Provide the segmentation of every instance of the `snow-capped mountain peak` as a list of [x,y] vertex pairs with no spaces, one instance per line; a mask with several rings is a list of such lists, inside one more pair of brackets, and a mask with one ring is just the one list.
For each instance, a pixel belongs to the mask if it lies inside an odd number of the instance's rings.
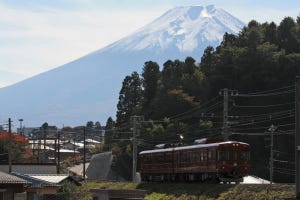
[[147,49],[157,49],[156,54],[160,54],[162,50],[172,49],[176,48],[178,52],[192,52],[200,48],[202,49],[206,47],[208,43],[219,43],[222,39],[224,32],[237,33],[245,24],[225,11],[212,5],[208,6],[199,6],[177,7],[170,10],[160,17],[151,23],[140,29],[131,35],[117,42],[100,51],[106,51],[117,52],[121,51],[125,52],[132,51],[139,51]]

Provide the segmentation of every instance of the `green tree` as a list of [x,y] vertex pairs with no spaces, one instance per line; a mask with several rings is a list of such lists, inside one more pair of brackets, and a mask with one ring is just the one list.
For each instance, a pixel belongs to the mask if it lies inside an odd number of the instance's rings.
[[160,71],[159,72],[159,67],[157,63],[151,61],[147,61],[149,62],[146,62],[143,68],[142,77],[143,94],[144,98],[143,100],[146,107],[151,101],[152,101],[156,94]]
[[94,128],[94,124],[93,121],[88,121],[86,124],[86,128],[90,130],[92,130]]
[[153,99],[155,98],[157,90],[159,77],[160,75],[159,67],[157,63],[151,61],[147,61],[149,62],[146,62],[143,68],[142,76],[143,96],[143,109],[145,117],[148,118],[151,114],[153,109],[153,105],[150,104],[153,103]]
[[110,149],[109,148],[113,142],[114,135],[115,123],[111,117],[110,116],[107,120],[105,128],[105,135],[104,137],[106,149]]
[[266,42],[268,42],[274,44],[278,44],[277,35],[277,27],[275,23],[273,22],[269,23],[271,24],[266,24],[265,33],[265,38]]
[[102,130],[102,127],[100,122],[98,121],[96,121],[94,125],[95,129],[98,130]]
[[236,36],[234,34],[230,34],[226,32],[223,37],[223,39],[221,43],[221,46],[224,47],[230,46],[235,44],[236,40]]
[[279,44],[281,48],[285,49],[286,53],[299,52],[299,41],[297,41],[297,33],[296,24],[293,18],[289,17],[287,17],[283,19],[278,27],[278,38]]
[[119,101],[117,105],[117,119],[116,121],[119,126],[124,125],[124,123],[129,123],[130,121],[130,117],[139,113],[140,109],[141,109],[142,95],[141,80],[137,72],[133,72],[130,76],[126,76],[123,82],[121,90],[119,94]]

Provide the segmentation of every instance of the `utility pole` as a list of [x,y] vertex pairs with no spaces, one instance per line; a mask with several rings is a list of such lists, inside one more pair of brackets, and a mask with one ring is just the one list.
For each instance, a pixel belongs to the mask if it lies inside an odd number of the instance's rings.
[[274,133],[277,127],[276,127],[272,124],[268,130],[269,130],[271,135],[270,134],[271,139],[270,144],[270,158],[269,162],[270,166],[270,184],[274,183],[273,182],[274,161],[273,147],[274,145]]
[[73,155],[74,159],[73,157],[74,160],[73,161],[75,166],[76,162],[76,157],[75,150],[76,152],[75,140],[75,136],[73,136]]
[[229,90],[226,88],[225,88],[223,89],[218,93],[221,95],[223,95],[224,102],[223,103],[223,129],[222,133],[225,141],[229,140],[228,139],[228,134],[229,136],[228,131],[228,101],[229,103],[228,96],[229,98],[228,93]]
[[238,95],[238,91],[236,90],[231,90],[227,88],[223,88],[225,89],[220,90],[219,94],[222,96],[223,96],[223,129],[222,133],[225,141],[227,141],[229,137],[229,126],[228,115],[228,111],[229,97],[232,96],[236,96]]
[[8,121],[8,125],[9,131],[8,129],[9,134],[9,138],[8,151],[8,159],[9,169],[9,173],[13,172],[12,171],[12,139],[11,124],[11,118],[9,118]]
[[85,181],[85,176],[86,176],[85,172],[86,168],[85,163],[86,165],[86,129],[84,126],[83,133],[84,138],[83,141],[84,139],[83,143],[84,141],[83,156],[83,178]]
[[[54,140],[55,143],[54,144],[55,151],[54,151],[54,158],[55,158],[56,169],[58,169],[58,167],[57,167],[58,165],[57,165],[57,137],[56,137],[56,139]],[[57,171],[58,172],[58,170]],[[57,136],[57,135],[56,135]],[[58,173],[57,174],[58,174]]]
[[58,131],[57,134],[57,141],[58,139],[57,144],[57,174],[60,174],[60,131]]
[[300,117],[300,76],[298,76],[296,77],[295,90],[295,108],[296,112],[295,117],[295,156],[295,166],[296,174],[295,178],[296,188],[296,199],[300,199],[300,158]]
[[132,144],[133,148],[132,151],[133,155],[132,172],[132,181],[135,182],[136,182],[136,176],[137,158],[137,143],[136,136],[139,136],[140,134],[141,123],[144,119],[143,120],[143,116],[132,116],[131,118],[133,126],[133,131]]

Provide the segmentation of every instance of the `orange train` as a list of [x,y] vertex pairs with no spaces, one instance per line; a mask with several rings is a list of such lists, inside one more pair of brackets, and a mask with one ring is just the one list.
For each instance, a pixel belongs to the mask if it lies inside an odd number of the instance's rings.
[[140,171],[142,181],[197,181],[228,182],[240,182],[245,175],[249,174],[250,166],[250,144],[234,141],[227,141],[225,142],[221,142],[206,144],[200,144],[188,146],[175,147],[143,151],[139,153]]

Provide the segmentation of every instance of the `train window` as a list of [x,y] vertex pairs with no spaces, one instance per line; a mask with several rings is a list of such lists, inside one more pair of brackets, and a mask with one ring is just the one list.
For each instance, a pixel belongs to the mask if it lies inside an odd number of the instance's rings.
[[200,160],[200,154],[199,156],[198,152],[192,152],[192,157],[191,158],[192,162],[199,162]]
[[241,154],[241,160],[250,160],[250,152],[248,151],[242,151]]
[[204,158],[203,153],[201,150],[200,156],[200,160],[203,161]]
[[180,157],[180,161],[183,162],[187,162],[187,153],[185,152],[181,152]]
[[205,152],[207,151],[203,152],[203,160],[206,161],[207,159],[207,152]]
[[164,163],[164,155],[159,155],[158,158],[158,162],[162,163],[163,161]]
[[227,151],[219,151],[218,154],[218,160],[229,160],[229,152]]
[[147,163],[145,164],[149,163],[148,164],[151,163],[152,160],[150,155],[146,155],[145,157],[144,155],[144,163]]
[[192,163],[195,162],[195,153],[193,152],[191,152],[190,157],[191,155],[190,159]]
[[167,153],[169,154],[165,154],[165,162],[171,162],[172,161],[171,156],[171,154]]
[[191,162],[189,163],[193,162],[193,152],[189,152],[187,153],[188,159],[187,157],[187,162]]
[[238,160],[238,152],[237,151],[233,151],[232,153],[233,157],[233,160]]
[[163,159],[164,158],[160,155],[155,155],[153,161],[154,159],[154,163],[161,163]]
[[200,162],[200,157],[199,153],[195,153],[196,158],[196,162]]
[[211,160],[212,158],[212,152],[210,151],[208,151],[208,160]]

